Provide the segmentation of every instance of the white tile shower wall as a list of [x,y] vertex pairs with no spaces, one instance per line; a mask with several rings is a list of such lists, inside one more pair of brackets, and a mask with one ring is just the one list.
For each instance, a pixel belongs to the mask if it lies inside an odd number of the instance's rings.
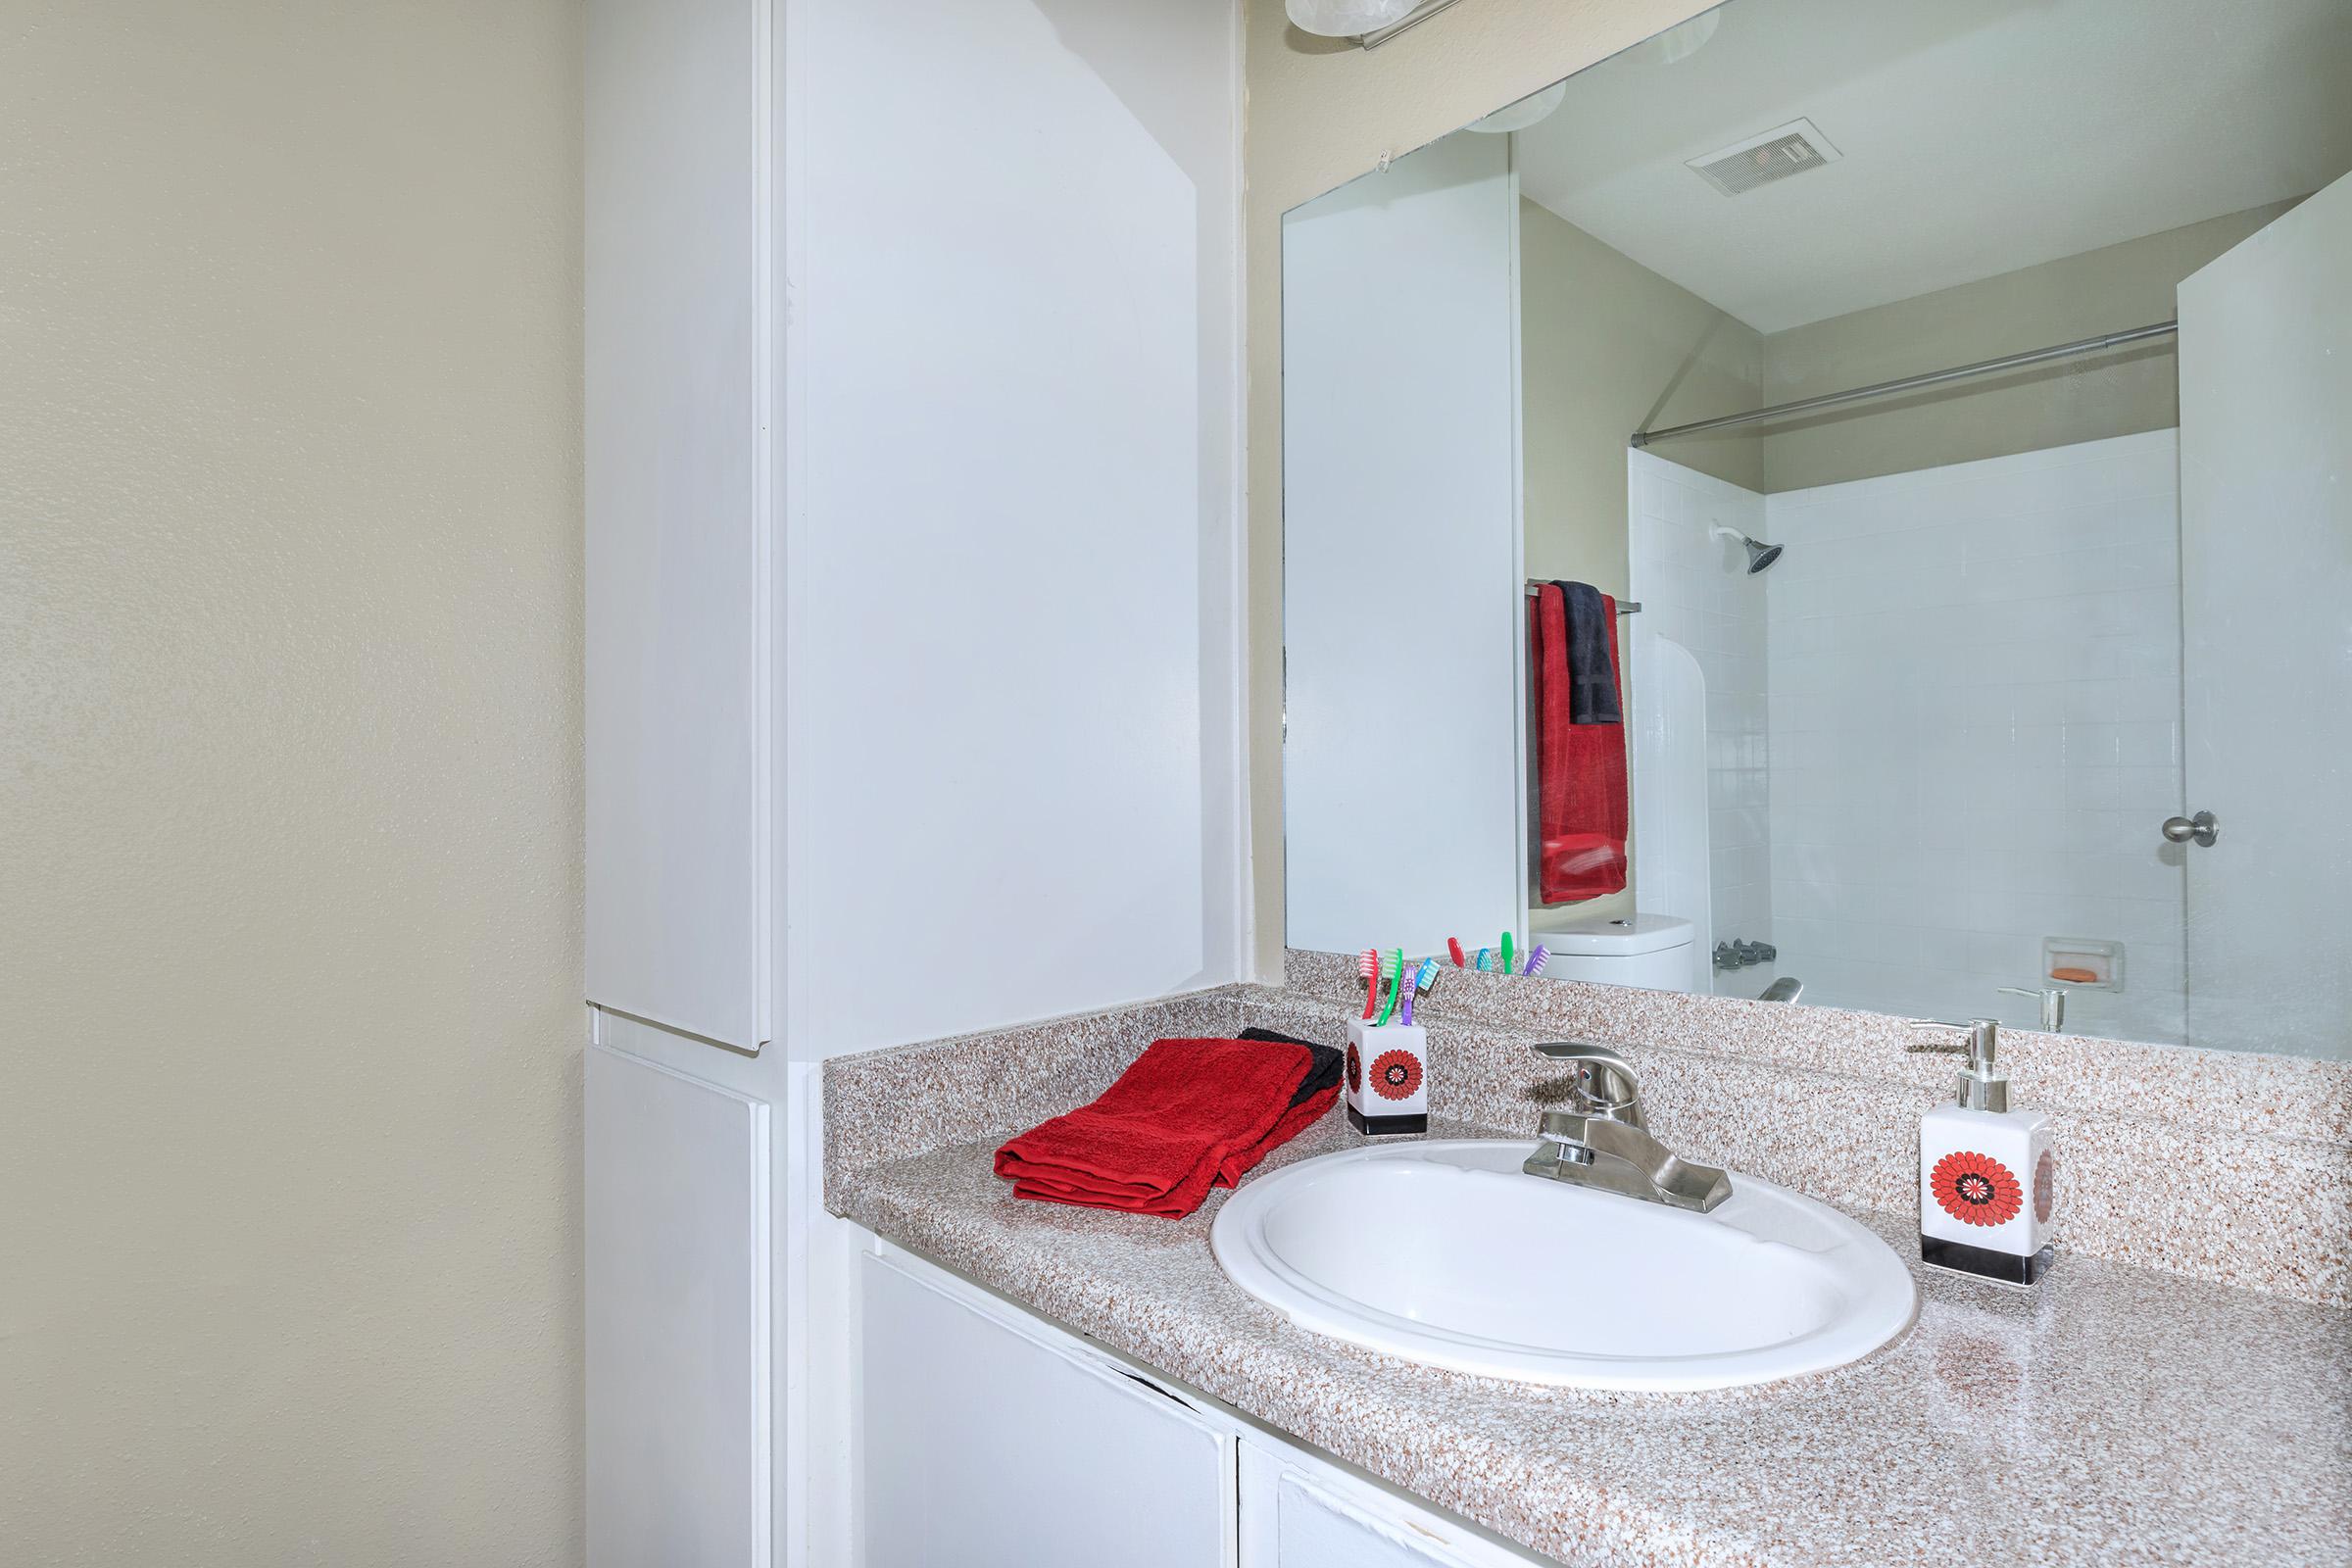
[[[1642,631],[1678,642],[1693,654],[1706,680],[1712,918],[1715,941],[1772,941],[1774,929],[1768,820],[1766,576],[1747,576],[1744,551],[1737,542],[1710,535],[1716,525],[1760,538],[1768,537],[1764,496],[1638,451],[1629,454],[1631,595],[1642,605]],[[1719,990],[1751,995],[1772,977],[1767,970],[1750,969],[1718,973]],[[1644,911],[1673,914],[1686,911],[1653,908],[1642,900]]]
[[2177,434],[2169,430],[1769,497],[1764,535],[1788,548],[1768,576],[1771,896],[1782,968],[1806,980],[1808,1003],[2032,1024],[2035,1006],[1996,988],[2042,985],[2044,938],[2096,938],[2125,944],[2124,991],[2071,997],[2070,1031],[2161,1042],[2183,1038],[2182,869],[2155,829],[2180,803]]

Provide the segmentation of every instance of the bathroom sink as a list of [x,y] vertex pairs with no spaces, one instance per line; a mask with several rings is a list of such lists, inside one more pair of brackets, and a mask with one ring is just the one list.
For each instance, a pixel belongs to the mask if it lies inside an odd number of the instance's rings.
[[1578,1388],[1664,1392],[1726,1389],[1818,1372],[1856,1361],[1899,1335],[1914,1319],[1917,1296],[1908,1270],[1886,1244],[1852,1219],[1786,1189],[1735,1171],[1731,1199],[1703,1214],[1523,1174],[1533,1141],[1455,1140],[1371,1147],[1316,1157],[1245,1184],[1219,1211],[1210,1234],[1215,1257],[1233,1282],[1303,1328],[1383,1352],[1473,1374]]

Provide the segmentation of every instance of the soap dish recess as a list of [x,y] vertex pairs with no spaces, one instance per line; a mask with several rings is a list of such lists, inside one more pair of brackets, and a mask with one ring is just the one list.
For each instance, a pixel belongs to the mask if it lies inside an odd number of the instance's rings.
[[2043,940],[2042,973],[2049,982],[2079,991],[2121,992],[2124,988],[2124,945],[2119,942],[2088,938],[2049,937]]

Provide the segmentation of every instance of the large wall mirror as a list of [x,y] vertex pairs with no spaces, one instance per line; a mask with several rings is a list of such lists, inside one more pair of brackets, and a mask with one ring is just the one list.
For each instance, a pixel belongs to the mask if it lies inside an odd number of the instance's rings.
[[1318,951],[1545,948],[1552,976],[2202,1046],[2352,1057],[2352,7],[2339,0],[1735,0],[1289,213],[1284,223],[1285,822],[1289,944]]

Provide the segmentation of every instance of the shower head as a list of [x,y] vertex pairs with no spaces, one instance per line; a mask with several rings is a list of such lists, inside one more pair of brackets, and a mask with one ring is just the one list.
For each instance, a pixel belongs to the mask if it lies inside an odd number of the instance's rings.
[[1782,555],[1784,546],[1764,544],[1729,526],[1716,525],[1710,529],[1711,535],[1737,540],[1744,549],[1747,556],[1747,575],[1759,574],[1773,565]]

